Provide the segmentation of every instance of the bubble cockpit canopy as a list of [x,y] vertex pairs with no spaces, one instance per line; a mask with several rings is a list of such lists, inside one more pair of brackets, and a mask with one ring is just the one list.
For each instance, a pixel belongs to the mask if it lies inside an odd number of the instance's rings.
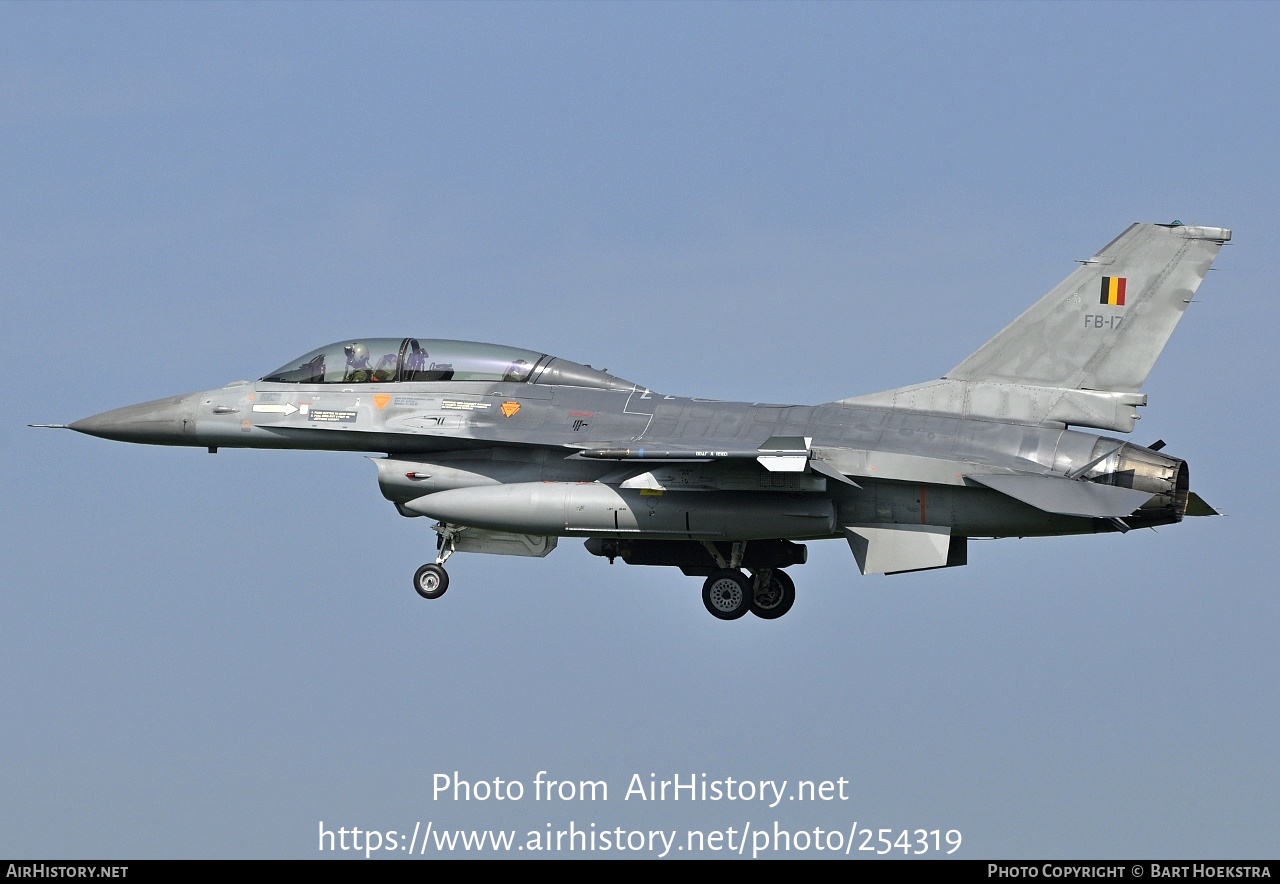
[[296,384],[342,384],[428,382],[466,382],[558,384],[621,390],[635,389],[636,385],[590,367],[537,352],[507,346],[463,341],[405,338],[362,338],[342,341],[312,351],[262,378],[262,382]]

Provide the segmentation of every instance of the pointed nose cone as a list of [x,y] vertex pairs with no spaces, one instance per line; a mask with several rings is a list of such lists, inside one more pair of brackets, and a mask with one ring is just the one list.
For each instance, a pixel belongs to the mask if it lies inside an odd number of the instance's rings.
[[123,407],[102,413],[74,422],[68,426],[73,430],[97,437],[126,442],[179,445],[194,444],[196,393]]

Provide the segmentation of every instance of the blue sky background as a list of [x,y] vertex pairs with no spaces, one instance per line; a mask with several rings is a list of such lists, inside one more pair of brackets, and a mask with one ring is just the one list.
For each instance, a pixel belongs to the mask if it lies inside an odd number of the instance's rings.
[[[0,709],[0,855],[43,857],[317,857],[317,824],[406,831],[418,820],[445,827],[743,828],[957,828],[964,857],[1276,857],[1280,807],[1275,467],[1280,15],[1275,4],[8,4],[0,5],[0,313],[8,368],[0,435]],[[862,579],[844,542],[811,543],[794,610],[781,621],[717,622],[702,610],[698,581],[667,569],[610,566],[568,539],[546,560],[456,556],[448,596],[425,604],[408,578],[435,549],[425,522],[398,517],[358,454],[143,448],[25,427],[259,375],[340,337],[407,334],[501,342],[562,355],[674,394],[811,404],[942,375],[1131,222],[1179,220],[1236,230],[1146,386],[1151,403],[1133,437],[1190,460],[1194,489],[1230,515],[1130,535],[975,543],[967,569]],[[849,780],[850,801],[800,805],[622,801],[630,775]],[[606,779],[610,801],[575,805],[432,801],[432,776],[457,771],[470,779]]]

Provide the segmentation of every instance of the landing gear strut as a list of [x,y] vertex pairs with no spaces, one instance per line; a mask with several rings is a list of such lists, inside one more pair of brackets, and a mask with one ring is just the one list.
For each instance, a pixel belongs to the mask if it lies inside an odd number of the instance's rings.
[[753,574],[753,592],[750,607],[752,613],[763,619],[777,619],[789,611],[795,600],[795,584],[782,569],[763,569]]
[[423,599],[439,599],[447,590],[449,583],[449,577],[443,565],[455,550],[457,533],[463,529],[443,523],[438,523],[432,527],[438,533],[437,543],[438,553],[435,562],[422,565],[416,572],[413,578],[414,589]]

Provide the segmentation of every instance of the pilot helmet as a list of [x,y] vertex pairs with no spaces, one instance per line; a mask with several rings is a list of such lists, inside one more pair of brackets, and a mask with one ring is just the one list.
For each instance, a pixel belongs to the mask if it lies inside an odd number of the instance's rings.
[[361,343],[357,342],[353,342],[344,347],[344,351],[349,362],[356,364],[360,363],[367,359],[368,353],[367,347]]

